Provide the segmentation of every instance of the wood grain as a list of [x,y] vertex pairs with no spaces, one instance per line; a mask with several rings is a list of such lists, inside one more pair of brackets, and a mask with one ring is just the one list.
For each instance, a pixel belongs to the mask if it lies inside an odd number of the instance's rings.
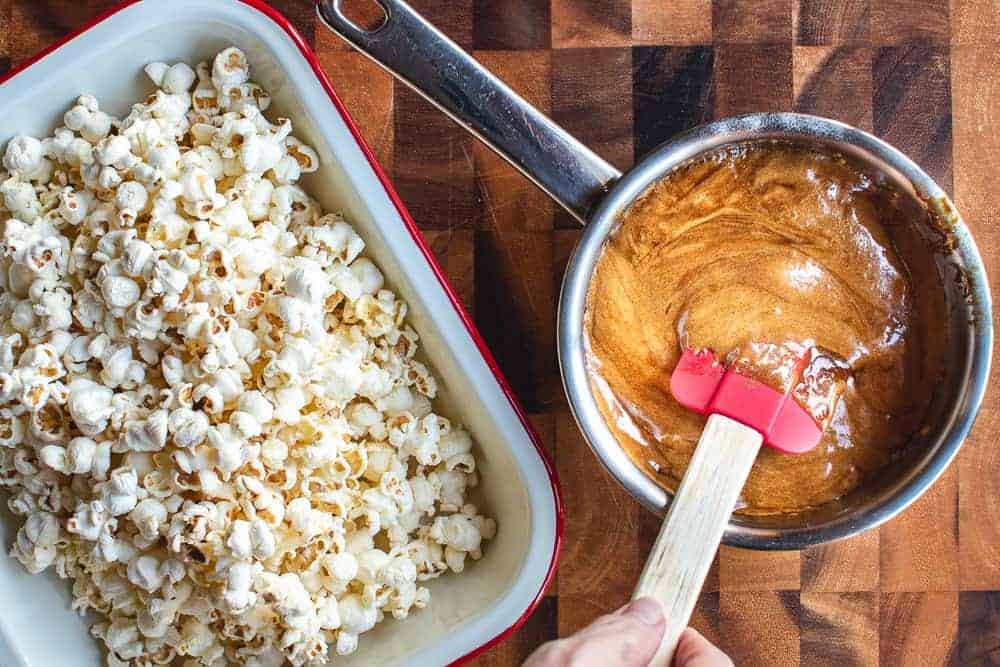
[[850,666],[878,665],[879,652],[878,621],[878,594],[873,592],[856,593],[823,593],[803,592],[801,596],[802,617],[800,650],[802,655],[808,656],[809,665]]
[[9,0],[4,3],[4,13],[8,16],[7,53],[11,61],[15,65],[67,33],[81,26],[94,16],[103,12],[118,4],[118,0],[90,0],[86,2],[79,2],[72,0],[34,0],[26,2],[10,2]]
[[551,43],[550,18],[551,4],[542,0],[474,0],[473,11],[473,42],[477,50],[544,49],[548,49]]
[[[1000,175],[993,169],[984,167],[1000,159],[1000,54],[996,49],[962,45],[952,51],[955,142],[954,180],[956,203],[973,232],[986,263],[988,275],[1000,276],[1000,209],[994,194],[1000,186]],[[1000,452],[996,445],[1000,422],[1000,367],[994,362],[990,382],[992,390],[988,392],[975,426],[959,457],[959,537],[961,586],[963,590],[1000,590],[1000,524],[983,518],[1000,516]],[[1000,303],[997,278],[992,278],[994,304]]]
[[473,32],[474,0],[412,0],[408,3],[436,27],[464,49],[474,49]]
[[[267,4],[279,9],[286,18],[288,18],[308,43],[315,43],[317,21],[315,1],[309,0],[262,0]],[[71,4],[66,0],[58,0],[59,3]],[[118,4],[111,1],[111,5]]]
[[[713,115],[718,118],[752,112],[788,110],[791,106],[793,97],[792,55],[791,43],[785,44],[722,44],[715,46],[714,84],[715,88],[715,106]],[[745,84],[753,81],[753,85]]]
[[874,591],[879,590],[879,530],[875,529],[847,539],[807,549],[801,552],[801,587],[803,591],[812,593]]
[[635,158],[639,159],[653,148],[678,133],[711,120],[714,107],[714,89],[712,85],[712,73],[714,66],[714,53],[712,48],[707,46],[680,47],[670,46],[634,47],[632,54],[632,96],[634,136],[633,143]]
[[875,133],[904,151],[916,161],[948,192],[951,188],[951,132],[952,128],[949,54],[947,49],[918,43],[896,47],[877,48],[873,55],[873,124]]
[[394,164],[393,157],[395,138],[393,77],[363,54],[339,48],[342,41],[334,38],[328,31],[324,31],[328,36],[317,43],[317,55],[332,84],[345,103],[383,168],[391,173]]
[[960,634],[959,639],[959,665],[1000,665],[1000,592],[962,591],[959,597]]
[[466,310],[474,316],[475,312],[475,262],[474,231],[467,229],[455,229],[453,230],[424,230],[422,234],[444,270],[447,277]]
[[[620,169],[627,169],[633,161],[633,126],[631,92],[631,48],[588,48],[584,49],[564,49],[552,51],[552,118],[608,162]],[[566,212],[559,210],[556,215],[556,227],[575,228],[580,224]],[[601,85],[594,85],[594,81],[602,81]]]
[[[532,426],[535,430],[541,440],[543,447],[550,458],[554,462],[556,458],[556,417],[554,413],[548,412],[543,413],[530,413],[528,416]],[[554,596],[557,592],[555,587],[551,586],[547,593]]]
[[793,48],[793,90],[795,111],[829,117],[871,131],[873,123],[872,112],[872,74],[871,51],[867,47],[852,46],[822,47],[805,46]]
[[10,44],[12,33],[12,8],[9,2],[4,2],[0,4],[0,74],[6,73],[11,68],[10,48]]
[[631,41],[631,3],[627,0],[551,0],[552,12],[552,46],[557,49],[574,48],[617,47],[628,46]]
[[957,660],[958,594],[954,592],[931,592],[927,593],[882,593],[879,602],[879,661],[885,665],[957,665]]
[[694,628],[715,645],[721,645],[722,639],[719,626],[719,615],[720,595],[717,591],[702,593],[690,621],[690,626]]
[[794,591],[760,591],[756,592],[721,592],[719,604],[719,623],[720,647],[730,655],[735,656],[740,665],[765,665],[769,667],[796,666],[800,664],[800,621],[802,614],[799,594]]
[[393,181],[401,197],[408,202],[409,211],[422,227],[434,229],[470,228],[474,226],[476,209],[472,148],[473,138],[416,93],[397,80],[393,85],[394,107],[394,120]]
[[800,587],[800,560],[799,553],[795,551],[755,551],[724,546],[719,550],[719,583],[721,591],[769,591],[790,590],[797,591]]
[[[969,46],[974,47],[980,47],[1000,41],[1000,12],[994,2],[979,0],[951,0],[949,18],[951,42],[952,48]],[[989,50],[983,49],[984,53]]]
[[712,24],[714,43],[771,43],[790,42],[792,38],[792,3],[788,0],[713,0]]
[[526,232],[498,228],[476,232],[475,250],[478,261],[476,265],[476,302],[477,322],[486,341],[497,360],[507,368],[507,378],[528,410],[537,412],[550,409],[561,395],[560,382],[555,360],[555,298],[548,275],[553,259],[552,236],[549,232]]
[[876,45],[900,44],[909,42],[925,44],[947,44],[949,39],[949,0],[875,0],[871,3],[870,14],[870,35],[872,43]]
[[570,413],[561,413],[556,420],[557,469],[563,484],[564,497],[574,499],[566,505],[564,549],[560,569],[558,618],[560,635],[570,634],[599,616],[628,602],[646,555],[637,548],[638,515],[645,511],[614,481],[607,476],[582,438]]
[[712,42],[712,0],[674,0],[668,3],[661,0],[632,0],[632,43],[639,45],[687,45],[708,44]]
[[869,35],[869,22],[870,0],[801,0],[793,3],[793,20],[796,43],[804,46],[842,45],[856,43],[866,43]]
[[958,589],[958,559],[957,470],[952,468],[943,475],[924,495],[892,522],[883,526],[880,532],[880,590],[885,591],[953,591]]
[[[575,136],[613,165],[626,170],[632,163],[632,129],[633,123],[631,97],[631,49],[612,49],[587,48],[552,51],[552,117]],[[601,85],[594,85],[594,81],[600,81]]]

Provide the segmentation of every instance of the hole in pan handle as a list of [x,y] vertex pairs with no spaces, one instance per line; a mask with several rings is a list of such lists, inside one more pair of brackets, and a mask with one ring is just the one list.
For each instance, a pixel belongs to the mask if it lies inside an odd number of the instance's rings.
[[339,20],[348,24],[358,33],[374,33],[384,25],[388,19],[387,9],[377,0],[333,0],[327,3]]
[[562,205],[582,223],[620,173],[522,98],[401,0],[375,0],[385,12],[384,22],[372,31],[362,29],[343,13],[343,0],[322,0],[316,5],[319,16],[331,30],[431,102],[460,125],[483,141]]

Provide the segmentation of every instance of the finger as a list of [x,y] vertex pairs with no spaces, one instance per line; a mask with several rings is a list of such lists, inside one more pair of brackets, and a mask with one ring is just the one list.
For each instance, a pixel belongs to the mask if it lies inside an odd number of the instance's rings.
[[521,667],[562,667],[567,664],[563,657],[564,647],[565,640],[554,640],[542,644],[539,648],[532,652]]
[[645,667],[657,650],[665,625],[662,613],[658,604],[649,598],[635,601],[615,612],[598,618],[590,625],[569,638],[545,644],[528,658],[524,667],[604,667],[608,665],[620,665],[624,667]]
[[697,630],[688,627],[681,634],[675,654],[674,667],[733,667],[733,662],[728,656],[702,636]]

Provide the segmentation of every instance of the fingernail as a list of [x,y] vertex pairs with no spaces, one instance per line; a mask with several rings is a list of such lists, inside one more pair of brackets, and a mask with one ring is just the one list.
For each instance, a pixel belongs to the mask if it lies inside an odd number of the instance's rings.
[[649,597],[641,598],[630,603],[622,613],[636,618],[645,624],[655,626],[662,622],[663,616],[660,605]]

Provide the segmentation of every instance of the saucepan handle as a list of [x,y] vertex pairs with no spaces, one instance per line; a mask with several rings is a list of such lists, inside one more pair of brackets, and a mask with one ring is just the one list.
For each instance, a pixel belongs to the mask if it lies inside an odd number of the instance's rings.
[[401,0],[375,0],[385,12],[384,22],[370,31],[355,24],[343,13],[344,0],[321,0],[317,6],[319,15],[330,29],[419,93],[507,160],[582,222],[586,222],[588,215],[620,173],[522,98]]

